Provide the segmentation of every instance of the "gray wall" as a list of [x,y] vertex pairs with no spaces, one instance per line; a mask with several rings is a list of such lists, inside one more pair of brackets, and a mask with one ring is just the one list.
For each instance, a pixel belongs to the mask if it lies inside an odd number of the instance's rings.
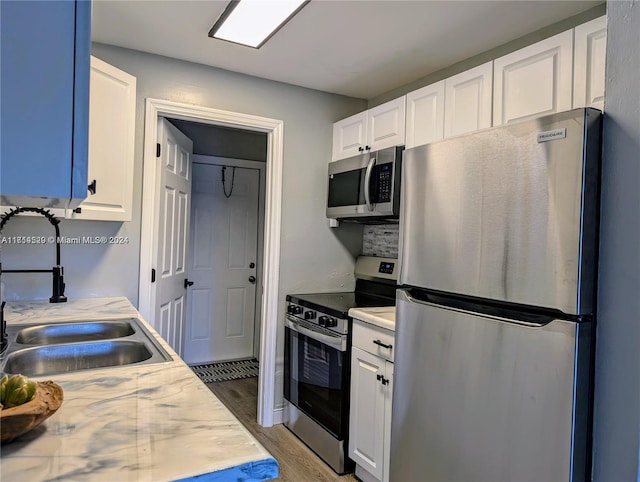
[[[152,97],[284,120],[284,163],[280,284],[281,319],[286,293],[353,289],[354,257],[361,251],[362,231],[361,226],[346,226],[331,230],[325,216],[327,163],[331,158],[332,122],[366,109],[366,101],[321,92],[140,52],[94,43],[92,53],[97,57],[137,77],[137,95],[133,221],[126,223],[74,221],[62,221],[61,228],[63,235],[120,235],[129,237],[129,244],[122,246],[88,245],[69,245],[62,248],[62,262],[66,272],[67,294],[70,298],[124,295],[137,305],[142,191],[142,164],[145,98]],[[49,245],[38,248],[5,244],[2,249],[2,262],[6,268],[52,266],[54,248]],[[47,275],[4,275],[9,299],[45,299],[50,296],[51,278]],[[31,218],[11,220],[2,232],[4,236],[27,235],[41,231],[47,235],[54,232],[45,220]],[[282,404],[281,363],[276,386],[276,405]],[[283,333],[279,333],[278,355],[283,356]]]
[[[298,290],[318,291],[343,288],[353,282],[353,256],[359,252],[361,240],[361,228],[330,230],[325,217],[326,165],[331,157],[332,122],[365,109],[365,101],[316,91],[150,54],[94,43],[92,54],[137,77],[137,95],[133,221],[125,223],[63,220],[60,225],[63,236],[127,236],[130,244],[118,246],[96,245],[67,245],[62,247],[62,263],[65,269],[68,296],[75,298],[91,296],[126,296],[136,305],[138,300],[138,275],[142,186],[142,163],[145,99],[151,97],[223,109],[284,120],[284,172],[282,226],[283,230],[282,249],[281,294]],[[2,245],[2,261],[5,268],[36,268],[53,266],[53,246],[6,245]],[[8,275],[3,276],[9,299],[44,299],[50,297],[51,281],[48,275]],[[2,236],[53,234],[53,228],[42,218],[14,218],[5,227]]]
[[640,62],[640,1],[613,1],[608,4],[606,84],[603,142],[601,225],[598,312],[596,350],[594,462],[594,481],[611,482],[640,480],[638,467],[640,418]]

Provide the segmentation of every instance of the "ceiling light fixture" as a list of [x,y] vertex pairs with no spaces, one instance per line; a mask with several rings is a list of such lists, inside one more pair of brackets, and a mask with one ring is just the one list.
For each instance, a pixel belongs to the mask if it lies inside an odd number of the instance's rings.
[[232,0],[208,33],[209,37],[225,40],[255,48],[259,48],[311,0]]

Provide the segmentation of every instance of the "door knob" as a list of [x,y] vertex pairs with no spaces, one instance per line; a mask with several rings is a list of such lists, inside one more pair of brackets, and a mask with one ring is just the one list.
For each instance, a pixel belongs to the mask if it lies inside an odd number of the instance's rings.
[[251,269],[255,268],[255,264],[256,263],[252,262],[249,264],[249,268]]
[[184,287],[185,289],[194,284],[194,282],[190,280],[186,279],[184,279]]
[[253,284],[255,284],[256,280],[255,276],[251,275],[253,276],[249,276],[248,281]]

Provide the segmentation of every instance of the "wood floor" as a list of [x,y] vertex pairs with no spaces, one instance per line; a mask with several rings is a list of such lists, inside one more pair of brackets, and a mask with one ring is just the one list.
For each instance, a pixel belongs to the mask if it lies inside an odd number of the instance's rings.
[[257,407],[258,377],[221,382],[207,383],[208,387],[243,424],[252,434],[272,455],[279,462],[279,477],[273,480],[295,482],[348,481],[353,482],[359,480],[352,474],[339,476],[302,442],[283,425],[277,425],[266,428],[257,424],[256,419]]

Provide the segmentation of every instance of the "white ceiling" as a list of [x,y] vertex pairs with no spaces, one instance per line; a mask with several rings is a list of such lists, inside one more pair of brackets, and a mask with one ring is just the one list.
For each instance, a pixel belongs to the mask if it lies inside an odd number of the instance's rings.
[[93,41],[166,56],[314,89],[360,98],[369,99],[416,80],[431,73],[599,5],[603,1],[561,0],[444,1],[358,0],[312,0],[259,50],[207,37],[208,32],[229,1],[150,0],[134,1],[95,0],[93,6]]

